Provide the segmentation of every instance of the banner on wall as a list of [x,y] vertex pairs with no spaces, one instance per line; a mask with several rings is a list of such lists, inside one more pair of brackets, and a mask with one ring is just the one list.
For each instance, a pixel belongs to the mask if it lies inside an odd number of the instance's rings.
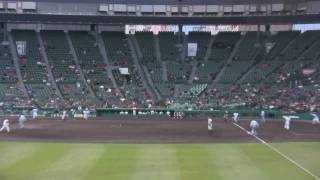
[[302,74],[305,75],[310,75],[316,72],[316,69],[314,68],[306,68],[302,69]]
[[197,53],[197,43],[188,43],[188,57],[195,57]]
[[25,56],[26,54],[26,41],[16,41],[17,52],[19,56]]

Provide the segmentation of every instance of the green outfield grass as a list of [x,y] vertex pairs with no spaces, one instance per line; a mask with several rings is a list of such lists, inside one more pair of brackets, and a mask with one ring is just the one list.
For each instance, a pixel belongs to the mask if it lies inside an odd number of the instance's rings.
[[[304,180],[310,180],[314,178],[281,156],[262,144],[229,144],[161,145],[142,145],[136,144],[128,145],[106,144],[75,144],[53,143],[30,143],[0,142],[0,180],[110,180],[116,180],[120,179],[127,180],[151,180],[155,179],[162,180],[217,180],[221,179],[232,180]],[[320,177],[320,143],[280,143],[272,145],[310,171]]]

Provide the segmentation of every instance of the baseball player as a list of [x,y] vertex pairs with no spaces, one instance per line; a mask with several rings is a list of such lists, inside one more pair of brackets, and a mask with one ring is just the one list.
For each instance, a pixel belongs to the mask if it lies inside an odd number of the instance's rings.
[[213,128],[212,119],[210,118],[208,118],[208,131],[211,131],[212,133]]
[[67,115],[67,111],[65,110],[64,109],[61,117],[61,119],[64,121]]
[[239,113],[235,112],[237,113],[233,113],[233,118],[234,122],[236,122],[237,123],[239,119]]
[[22,114],[24,113],[20,114],[19,119],[19,125],[21,129],[24,128],[24,123],[26,120],[26,118],[24,114]]
[[37,108],[33,108],[32,111],[32,118],[35,119],[38,117],[38,109]]
[[9,120],[7,119],[6,118],[3,122],[3,126],[1,127],[0,132],[1,132],[5,129],[7,132],[8,134],[10,131],[9,124]]
[[224,116],[224,122],[227,122],[228,120],[228,111],[225,111]]
[[259,128],[259,124],[256,120],[252,120],[250,123],[250,126],[251,130],[250,134],[256,136],[257,134],[257,129]]
[[313,116],[312,123],[313,124],[320,124],[318,115],[315,113],[309,113]]
[[265,111],[262,110],[260,116],[261,114],[261,122],[265,122]]
[[289,130],[290,130],[290,125],[291,119],[296,118],[300,118],[297,116],[282,116],[285,120],[284,129]]
[[90,114],[90,112],[88,108],[86,108],[83,112],[83,116],[84,120],[88,120],[88,118]]

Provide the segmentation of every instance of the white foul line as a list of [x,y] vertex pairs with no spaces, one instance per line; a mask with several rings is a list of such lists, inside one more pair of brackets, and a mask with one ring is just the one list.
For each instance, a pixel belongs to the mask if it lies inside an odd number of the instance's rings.
[[[307,173],[316,179],[316,180],[320,180],[320,178],[318,177],[314,174],[296,162],[284,154],[274,147],[270,145],[270,144],[266,142],[262,139],[256,136],[257,135],[252,135],[252,136],[265,145],[289,161]],[[247,133],[249,133],[249,131],[248,131],[243,127],[235,123],[232,123],[236,126],[242,130]]]

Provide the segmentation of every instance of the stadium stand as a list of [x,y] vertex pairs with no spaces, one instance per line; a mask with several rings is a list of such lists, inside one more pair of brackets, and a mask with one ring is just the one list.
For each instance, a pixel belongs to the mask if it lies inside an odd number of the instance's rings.
[[39,45],[35,31],[27,30],[13,30],[12,35],[15,42],[20,41],[26,43],[26,49],[24,54],[19,54],[19,63],[22,76],[25,85],[29,95],[33,103],[42,107],[52,107],[50,108],[56,107],[60,100],[55,94],[54,96],[54,90],[51,83],[48,78],[48,73],[46,68],[46,64],[41,55],[40,51],[42,50]]
[[71,51],[64,32],[62,31],[42,31],[41,34],[43,38],[45,48],[50,66],[52,70],[55,80],[64,98],[68,103],[72,105],[79,104],[83,106],[93,106],[95,99],[90,98],[88,90],[85,87],[80,77],[80,73],[72,56]]
[[[286,110],[304,111],[311,106],[305,101],[315,104],[319,97],[318,89],[320,78],[318,71],[320,66],[318,60],[320,56],[320,31],[307,31],[303,33],[296,31],[286,31],[259,35],[261,45],[257,43],[258,32],[221,32],[213,37],[208,33],[202,32],[190,32],[185,41],[191,43],[198,43],[197,56],[193,58],[183,57],[183,41],[174,32],[161,32],[157,35],[147,32],[138,32],[134,35],[127,36],[124,32],[100,32],[110,66],[108,68],[100,50],[96,34],[88,31],[71,31],[67,33],[60,31],[40,31],[49,65],[43,60],[41,47],[35,31],[25,30],[13,30],[11,34],[15,43],[19,41],[26,42],[26,50],[25,55],[19,55],[18,59],[23,81],[29,97],[24,94],[17,76],[13,58],[9,46],[0,44],[0,107],[38,106],[42,108],[54,108],[83,106],[90,107],[108,107],[112,108],[127,107],[148,107],[151,98],[145,87],[141,73],[147,74],[149,84],[161,97],[163,101],[157,102],[156,107],[167,107],[187,109],[208,109],[218,107],[244,106],[253,107],[270,106]],[[50,81],[47,67],[51,68],[53,78],[63,97],[58,96]],[[108,74],[109,69],[116,82],[122,94],[117,92]],[[86,84],[90,86],[96,96],[101,103],[91,97]],[[129,75],[120,74],[119,68],[128,68]],[[77,58],[75,61],[73,52],[68,41],[69,35]],[[214,41],[209,48],[210,39]],[[168,75],[164,79],[164,71]],[[133,56],[137,56],[137,63]],[[141,72],[138,66],[143,67]],[[289,102],[294,105],[288,106]]]
[[[125,96],[125,99],[122,104],[127,104],[124,106],[133,105],[145,105],[146,102],[150,97],[143,85],[142,80],[137,68],[134,64],[132,54],[128,42],[128,37],[122,32],[102,32],[101,35],[105,44],[106,52],[110,61],[115,68],[112,72],[119,87],[122,92]],[[130,75],[122,75],[117,68],[128,68]]]

